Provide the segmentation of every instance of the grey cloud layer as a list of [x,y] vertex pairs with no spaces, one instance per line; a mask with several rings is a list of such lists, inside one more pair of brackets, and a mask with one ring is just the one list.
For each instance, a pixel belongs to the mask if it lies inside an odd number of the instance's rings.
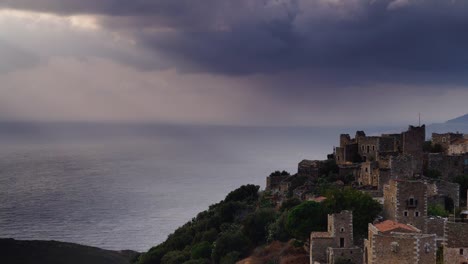
[[[102,14],[101,23],[112,30],[129,34],[140,44],[169,58],[167,66],[175,66],[182,70],[214,72],[229,74],[267,73],[299,69],[315,69],[320,72],[339,73],[344,70],[363,75],[383,76],[390,71],[398,71],[402,77],[405,72],[427,72],[434,79],[439,74],[445,79],[447,73],[468,71],[468,0],[423,0],[404,1],[374,0],[257,0],[213,0],[201,1],[179,0],[146,1],[108,0],[12,0],[1,3],[2,7],[45,11],[66,14]],[[463,75],[459,75],[456,79],[464,81]]]

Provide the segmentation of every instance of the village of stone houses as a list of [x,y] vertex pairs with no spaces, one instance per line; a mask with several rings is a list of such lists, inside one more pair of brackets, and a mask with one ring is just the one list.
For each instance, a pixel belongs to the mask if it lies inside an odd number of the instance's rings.
[[[356,241],[353,235],[353,212],[348,210],[328,215],[328,230],[324,232],[311,232],[308,243],[310,264],[321,263],[354,263],[377,264],[412,263],[429,264],[433,263],[468,264],[468,226],[466,200],[466,190],[460,190],[460,185],[453,179],[468,172],[468,136],[460,133],[433,133],[430,140],[426,142],[426,126],[421,126],[409,126],[408,130],[397,134],[383,134],[379,136],[367,136],[364,131],[357,131],[353,138],[348,134],[339,135],[339,147],[335,147],[333,154],[329,155],[327,160],[304,160],[299,163],[297,174],[274,173],[267,177],[266,189],[271,195],[271,200],[278,206],[285,202],[289,193],[303,201],[323,202],[326,197],[314,195],[314,189],[322,167],[332,160],[338,168],[338,175],[351,178],[348,184],[339,179],[333,184],[340,185],[348,185],[370,195],[382,205],[383,210],[373,222],[368,224],[368,235],[361,241]],[[443,216],[431,214],[431,208],[441,208],[449,214]],[[296,177],[306,177],[307,181],[301,185],[294,184]]]

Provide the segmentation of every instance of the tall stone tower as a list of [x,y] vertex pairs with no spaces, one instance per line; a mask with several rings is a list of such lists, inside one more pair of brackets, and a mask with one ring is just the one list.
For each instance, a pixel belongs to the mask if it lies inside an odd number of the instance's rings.
[[424,232],[427,230],[426,220],[427,216],[427,187],[425,183],[421,181],[395,180],[391,179],[384,189],[384,215],[386,219],[395,221],[400,223],[412,225]]
[[415,173],[422,174],[423,166],[423,147],[425,140],[425,125],[420,126],[409,126],[409,129],[405,132],[402,133],[402,148],[403,154],[405,154],[413,156],[415,163]]
[[344,210],[339,213],[328,215],[328,231],[331,237],[335,240],[334,244],[338,247],[343,248],[354,247],[353,234],[353,219],[352,212]]

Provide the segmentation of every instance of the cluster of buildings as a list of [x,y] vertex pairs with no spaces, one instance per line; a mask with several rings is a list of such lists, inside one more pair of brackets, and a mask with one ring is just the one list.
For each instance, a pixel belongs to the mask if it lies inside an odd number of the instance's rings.
[[[383,134],[379,136],[367,136],[364,131],[357,131],[353,139],[349,134],[340,134],[340,145],[334,149],[334,153],[327,160],[321,161],[303,160],[298,165],[298,171],[295,175],[273,174],[267,177],[267,190],[272,194],[274,202],[281,204],[288,194],[303,200],[322,201],[325,197],[316,197],[313,193],[319,179],[331,164],[335,164],[335,173],[339,179],[350,178],[355,188],[368,193],[383,204],[382,219],[369,224],[367,239],[357,245],[353,239],[353,216],[350,210],[328,216],[328,232],[313,232],[310,236],[310,263],[363,263],[367,264],[384,263],[436,263],[437,250],[443,249],[439,263],[447,263],[468,264],[468,223],[458,222],[452,219],[428,216],[428,207],[437,205],[449,212],[460,207],[460,186],[452,181],[455,177],[468,173],[468,137],[458,133],[433,134],[429,145],[426,140],[425,125],[422,126],[409,126],[409,130],[396,134]],[[341,179],[333,183],[340,186],[345,184]],[[305,180],[299,186],[296,180],[300,177]]]
[[310,237],[310,264],[324,263],[331,264],[335,263],[376,264],[433,264],[437,263],[452,264],[468,264],[468,222],[461,222],[454,219],[428,216],[428,189],[424,181],[392,180],[385,187],[384,194],[383,219],[368,224],[368,236],[364,241],[363,245],[354,245],[353,240],[353,217],[351,211],[343,211],[337,214],[328,215],[328,232],[311,232]]

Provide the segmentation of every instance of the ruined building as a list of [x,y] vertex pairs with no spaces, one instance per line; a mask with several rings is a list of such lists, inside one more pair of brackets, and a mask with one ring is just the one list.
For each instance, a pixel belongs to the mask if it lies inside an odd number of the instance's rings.
[[463,138],[461,139],[457,139],[451,142],[451,143],[448,147],[447,153],[449,154],[447,155],[459,155],[463,154],[468,153],[468,138]]
[[338,165],[340,174],[354,175],[358,184],[365,186],[371,186],[381,191],[389,179],[411,179],[420,176],[423,170],[423,146],[425,139],[425,125],[417,127],[413,126],[409,126],[408,130],[399,134],[383,134],[380,136],[368,136],[362,131],[357,131],[355,137],[351,138],[348,134],[344,134],[340,135],[340,146],[335,148],[335,159]]
[[312,232],[310,236],[310,264],[321,263],[325,263],[332,264],[341,261],[347,261],[351,263],[362,263],[362,250],[354,245],[353,234],[353,228],[352,211],[342,211],[341,213],[328,215],[328,227],[327,232]]
[[457,133],[441,133],[443,134],[436,133],[432,133],[432,137],[431,140],[432,146],[439,145],[441,146],[444,152],[444,153],[448,153],[449,145],[453,142],[458,139],[463,139],[463,134]]

